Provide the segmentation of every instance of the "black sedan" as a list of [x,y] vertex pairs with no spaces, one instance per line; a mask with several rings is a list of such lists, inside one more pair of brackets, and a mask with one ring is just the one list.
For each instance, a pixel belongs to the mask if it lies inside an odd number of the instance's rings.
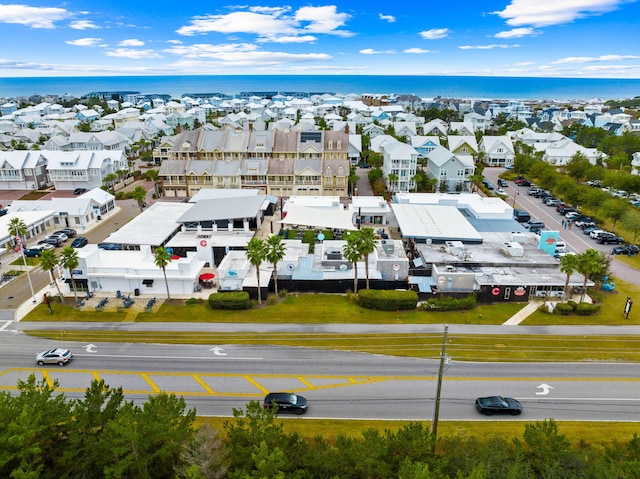
[[274,392],[267,394],[262,405],[266,409],[272,409],[278,412],[292,412],[299,415],[305,413],[308,407],[308,402],[305,397],[291,392]]
[[520,402],[513,398],[498,396],[491,396],[489,397],[481,397],[476,399],[475,403],[477,410],[481,413],[489,416],[495,414],[504,414],[519,415],[522,411],[522,406]]
[[89,240],[85,237],[80,236],[80,237],[75,238],[71,244],[72,247],[77,248],[81,248],[87,245]]

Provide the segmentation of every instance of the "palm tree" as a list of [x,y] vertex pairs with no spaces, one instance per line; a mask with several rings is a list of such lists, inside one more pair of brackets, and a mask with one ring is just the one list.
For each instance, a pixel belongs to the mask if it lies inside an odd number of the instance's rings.
[[561,258],[560,263],[560,270],[566,274],[566,279],[565,283],[563,296],[563,300],[571,298],[568,295],[568,288],[570,277],[578,268],[579,259],[578,255],[568,254]]
[[258,304],[261,304],[260,270],[261,263],[266,259],[267,249],[265,242],[263,240],[256,238],[252,238],[247,245],[246,256],[251,264],[256,267],[256,271],[258,287]]
[[131,195],[132,199],[136,200],[139,206],[141,211],[143,211],[144,206],[147,193],[147,191],[141,186],[136,186],[132,192],[131,191]]
[[31,293],[32,293],[33,300],[34,304],[36,302],[35,295],[26,260],[24,253],[24,241],[23,239],[27,232],[27,227],[23,220],[19,218],[15,217],[10,220],[8,227],[8,232],[11,237],[16,240],[16,246],[19,246],[21,253]]
[[157,247],[154,252],[154,264],[158,267],[162,269],[164,277],[166,287],[167,295],[168,300],[171,300],[170,295],[168,282],[166,272],[166,266],[170,263],[171,259],[171,254],[166,248],[162,247]]
[[345,258],[353,264],[354,274],[354,293],[357,294],[358,281],[357,268],[357,262],[363,257],[359,249],[358,240],[359,242],[359,235],[354,233],[350,233],[346,238],[346,244],[343,249],[343,254]]
[[373,228],[367,227],[359,230],[357,234],[358,238],[357,243],[360,253],[364,259],[365,264],[366,284],[366,288],[369,289],[369,261],[368,263],[369,256],[375,249],[375,234]]
[[578,256],[578,263],[577,268],[578,272],[584,276],[583,289],[580,302],[583,302],[586,294],[586,289],[589,276],[602,270],[602,257],[597,249],[589,249]]
[[40,264],[43,270],[48,271],[51,279],[55,284],[59,295],[62,296],[62,293],[59,287],[58,283],[53,275],[54,268],[59,265],[60,261],[56,254],[54,250],[43,250],[40,257]]
[[395,192],[397,188],[397,183],[399,179],[398,175],[393,173],[390,173],[387,178],[389,182],[389,189],[391,192]]
[[73,270],[77,268],[79,264],[78,255],[76,250],[72,246],[67,246],[62,250],[60,258],[60,263],[63,267],[69,271],[69,273],[76,303],[78,302],[78,298],[76,288],[75,279],[73,274]]
[[276,235],[271,235],[266,241],[266,258],[269,262],[273,264],[274,285],[276,298],[278,298],[277,271],[277,263],[283,259],[285,255],[286,250],[284,245],[280,236]]

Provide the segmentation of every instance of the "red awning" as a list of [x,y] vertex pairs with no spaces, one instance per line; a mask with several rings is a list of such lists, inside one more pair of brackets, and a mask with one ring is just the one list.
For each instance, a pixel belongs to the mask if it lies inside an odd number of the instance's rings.
[[211,280],[216,276],[212,273],[204,273],[199,276],[199,277],[200,280],[205,281],[209,281]]
[[181,257],[177,255],[172,255],[171,260],[179,260]]

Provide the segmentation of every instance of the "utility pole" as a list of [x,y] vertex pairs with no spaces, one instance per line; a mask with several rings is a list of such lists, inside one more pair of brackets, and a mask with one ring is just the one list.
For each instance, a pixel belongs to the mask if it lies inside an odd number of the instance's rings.
[[448,331],[448,325],[444,325],[444,333],[437,381],[437,387],[431,428],[432,442],[432,452],[435,452],[437,434],[439,411],[441,393],[442,379],[445,364],[446,352],[446,347]]

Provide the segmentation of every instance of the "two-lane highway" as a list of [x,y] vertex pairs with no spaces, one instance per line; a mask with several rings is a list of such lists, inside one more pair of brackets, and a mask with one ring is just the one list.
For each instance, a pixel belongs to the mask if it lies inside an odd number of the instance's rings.
[[[230,415],[233,408],[241,408],[250,400],[262,400],[267,392],[279,390],[295,391],[308,397],[311,405],[307,417],[333,418],[429,420],[432,416],[439,361],[300,348],[262,347],[219,345],[196,346],[106,343],[65,345],[73,350],[76,358],[66,367],[35,365],[35,352],[52,346],[51,342],[5,331],[1,340],[11,335],[13,341],[0,341],[0,389],[14,391],[17,381],[32,374],[51,383],[58,381],[60,390],[70,397],[81,397],[92,379],[103,379],[112,387],[122,386],[127,398],[138,401],[162,391],[180,395],[202,415]],[[595,363],[477,363],[453,362],[445,369],[439,417],[451,420],[484,419],[474,410],[474,399],[479,396],[500,394],[521,399],[525,409],[519,420],[537,420],[551,417],[561,420],[640,420],[640,399],[637,394],[640,381],[636,365]],[[22,353],[31,350],[34,354]]]

